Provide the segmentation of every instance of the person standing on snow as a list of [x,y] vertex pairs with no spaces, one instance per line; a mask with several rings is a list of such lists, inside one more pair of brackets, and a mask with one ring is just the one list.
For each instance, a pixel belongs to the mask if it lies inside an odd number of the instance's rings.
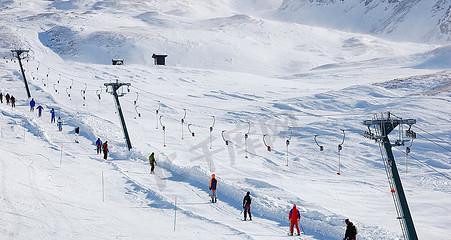
[[35,105],[36,103],[34,99],[32,98],[29,104],[30,106],[30,111],[33,112],[34,110]]
[[78,138],[80,133],[80,129],[81,128],[77,127],[74,129],[75,135],[75,142],[78,143],[79,143]]
[[4,93],[0,92],[0,103],[3,103],[3,94]]
[[102,146],[102,148],[104,156],[104,160],[107,160],[109,150],[108,147],[108,143],[109,142],[105,141]]
[[42,116],[42,112],[43,108],[40,104],[36,109],[38,110],[38,117],[40,118]]
[[347,226],[346,229],[345,236],[343,240],[356,240],[357,230],[355,226],[349,219],[345,219],[345,222]]
[[247,218],[247,215],[249,215],[249,220],[252,221],[252,217],[250,209],[251,209],[251,202],[252,200],[250,196],[250,193],[249,190],[243,199],[244,222]]
[[5,96],[6,102],[8,106],[10,103],[10,96],[8,92]]
[[211,191],[211,201],[212,203],[216,203],[217,201],[216,188],[217,190],[217,181],[215,177],[215,174],[212,174],[211,177],[209,188]]
[[96,148],[97,154],[100,154],[102,149],[102,140],[101,142],[100,138],[98,138],[95,143],[96,144]]
[[59,129],[57,130],[61,132],[62,130],[63,121],[62,121],[61,117],[58,117],[57,124],[58,128]]
[[11,107],[14,108],[15,108],[16,105],[15,104],[16,100],[14,96],[11,95],[10,102],[11,100]]
[[300,219],[300,213],[296,206],[296,204],[293,204],[293,208],[290,210],[288,218],[289,218],[290,224],[290,231],[289,235],[292,236],[293,236],[294,227],[296,227],[297,233],[297,235],[300,235],[299,223]]
[[153,174],[154,174],[155,164],[156,166],[156,160],[154,154],[154,152],[152,152],[149,157],[149,163],[151,168],[150,171],[151,169],[150,173]]
[[55,112],[54,108],[51,108],[50,112],[51,114],[51,123],[55,123]]

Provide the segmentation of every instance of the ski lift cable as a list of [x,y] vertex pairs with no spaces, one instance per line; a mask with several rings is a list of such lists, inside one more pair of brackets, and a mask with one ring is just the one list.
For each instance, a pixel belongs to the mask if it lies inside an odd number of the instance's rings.
[[[72,74],[65,72],[61,71],[46,64],[41,62],[42,61],[37,61],[38,63],[37,71],[41,65],[48,68],[48,73],[49,73],[51,69],[52,71],[57,73],[62,76],[66,76],[71,77],[76,79],[81,77],[82,76]],[[82,83],[84,83],[83,81],[75,80],[74,81]],[[88,77],[83,78],[86,79],[90,77]]]
[[[196,104],[188,103],[163,96],[147,91],[138,88],[134,86],[131,87],[134,88],[138,90],[139,91],[146,93],[150,95],[154,95],[168,100],[172,102],[179,103],[181,103],[185,105],[187,104],[216,110],[225,111],[225,109],[221,109],[213,107]],[[324,117],[329,118],[333,116],[349,116],[356,115],[365,116],[369,113],[360,113],[356,114],[348,113],[339,113],[341,114],[337,114],[315,115],[310,114],[302,115],[303,118],[304,117]],[[271,126],[282,127],[284,127],[282,125],[278,124],[272,124],[266,123],[265,125]],[[167,104],[165,105],[171,106],[171,104]],[[176,106],[172,106],[173,108],[177,108]],[[225,120],[229,120],[230,119],[226,119],[222,118]],[[301,115],[297,115],[300,116],[302,116]]]
[[[205,105],[197,104],[193,103],[189,103],[164,96],[151,92],[141,89],[136,88],[138,87],[132,86],[132,88],[134,88],[142,92],[149,94],[149,97],[156,96],[160,98],[166,99],[173,102],[184,104],[188,104],[188,105],[200,107],[210,109],[222,111],[230,111],[230,110],[213,107]],[[321,114],[312,114],[298,115],[296,116],[309,117],[323,117],[344,116],[368,116],[369,113],[361,112],[357,112],[359,113],[351,113]]]
[[[413,156],[414,155],[409,155],[411,158],[415,160],[422,165],[428,168],[437,173],[445,178],[449,180],[451,180],[451,176],[450,176],[446,173],[440,171],[426,163],[425,163],[419,159]],[[403,151],[396,146],[393,148],[402,153],[405,151]]]
[[418,133],[416,134],[418,135],[424,139],[443,149],[449,152],[451,152],[451,149],[442,145],[441,145],[435,141],[429,138],[422,134]]
[[[304,136],[296,136],[297,139],[306,139],[311,137],[315,135],[306,135]],[[262,133],[253,133],[249,132],[248,135],[248,137],[253,136],[261,136],[264,134]],[[269,137],[279,137],[280,139],[281,135],[279,134],[265,134]],[[200,128],[205,128],[207,127],[203,126],[197,124],[191,123],[191,126],[194,126]],[[170,119],[174,121],[181,121],[174,118],[167,116],[166,118]],[[334,136],[337,134],[327,134],[323,136]],[[222,130],[212,129],[212,131],[216,131],[220,132]],[[143,107],[139,107],[147,110],[151,110],[151,109]],[[159,103],[158,108],[159,106],[158,112],[161,108],[161,106]],[[293,127],[290,127],[290,131],[292,132]],[[292,135],[291,133],[291,137],[294,137],[293,133]],[[355,134],[362,134],[359,132]],[[250,124],[250,122],[247,123]],[[157,116],[157,111],[156,114]],[[264,126],[266,126],[265,124]],[[216,117],[215,118],[216,120]]]

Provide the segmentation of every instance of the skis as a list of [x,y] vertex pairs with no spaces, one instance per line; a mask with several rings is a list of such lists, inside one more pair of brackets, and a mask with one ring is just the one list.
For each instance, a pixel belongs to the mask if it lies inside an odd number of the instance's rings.
[[301,232],[301,235],[293,235],[295,234],[291,235],[290,233],[287,233],[287,237],[291,237],[296,238],[302,240],[306,240],[302,235],[305,233]]

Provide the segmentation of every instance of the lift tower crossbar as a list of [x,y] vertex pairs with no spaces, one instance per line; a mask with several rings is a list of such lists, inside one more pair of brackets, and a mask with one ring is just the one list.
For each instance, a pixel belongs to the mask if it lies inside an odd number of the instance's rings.
[[[392,145],[388,137],[388,136],[397,126],[408,125],[409,127],[416,123],[416,119],[406,119],[392,118],[390,112],[385,116],[383,115],[379,118],[364,121],[363,124],[368,127],[368,131],[365,133],[365,137],[372,139],[384,146],[387,158],[386,167],[392,194],[393,194],[395,205],[397,209],[399,219],[403,233],[405,239],[412,240],[418,240],[418,239],[414,224],[403,188],[392,150]],[[395,142],[395,146],[404,145],[404,140],[400,140]]]
[[131,142],[126,125],[123,113],[121,107],[120,103],[119,98],[125,95],[125,93],[121,92],[122,93],[118,94],[117,90],[124,86],[128,87],[132,84],[128,83],[119,83],[117,79],[116,82],[112,83],[105,83],[104,86],[111,90],[110,92],[113,96],[115,101],[118,112],[122,127],[126,142],[129,151],[130,149],[131,151],[132,147]]

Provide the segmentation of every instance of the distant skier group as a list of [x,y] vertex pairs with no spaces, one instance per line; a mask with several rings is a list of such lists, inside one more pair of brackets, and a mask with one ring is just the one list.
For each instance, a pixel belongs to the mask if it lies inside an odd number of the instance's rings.
[[15,108],[16,104],[16,98],[12,95],[11,95],[8,93],[6,93],[4,97],[2,91],[1,93],[0,91],[0,103],[3,104],[3,96],[4,98],[5,96],[6,103],[6,104],[12,106],[10,107]]
[[100,138],[97,138],[96,143],[95,141],[96,149],[97,154],[99,154],[103,153],[103,159],[106,160],[107,160],[109,151],[108,145],[108,141],[102,142]]

